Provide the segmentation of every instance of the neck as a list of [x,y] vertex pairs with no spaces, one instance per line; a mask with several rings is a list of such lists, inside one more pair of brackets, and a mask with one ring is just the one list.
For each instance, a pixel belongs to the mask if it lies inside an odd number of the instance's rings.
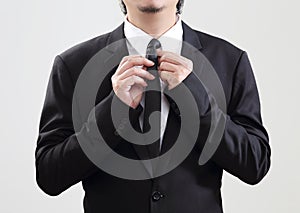
[[167,13],[141,14],[130,14],[129,12],[127,17],[129,22],[130,22],[137,27],[141,29],[148,34],[155,38],[158,38],[171,28],[171,27],[175,25],[177,18],[175,11],[171,14],[175,15],[171,15]]

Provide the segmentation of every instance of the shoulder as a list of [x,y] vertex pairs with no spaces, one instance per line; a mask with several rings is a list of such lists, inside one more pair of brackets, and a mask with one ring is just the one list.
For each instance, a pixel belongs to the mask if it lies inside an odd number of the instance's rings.
[[74,61],[84,61],[88,60],[99,51],[106,46],[108,37],[109,37],[110,33],[107,33],[96,37],[80,43],[66,50],[60,54],[59,55],[64,61],[68,63],[72,63]]
[[57,56],[62,60],[64,64],[66,69],[68,69],[71,74],[76,79],[84,67],[90,60],[91,58],[104,48],[111,44],[112,43],[119,40],[123,38],[123,22],[121,25],[114,30],[108,33],[103,34],[94,38],[88,40],[76,45],[68,49],[62,53]]
[[[189,40],[193,40],[193,43],[196,43],[199,48],[200,46],[201,52],[210,60],[215,61],[219,61],[230,63],[236,63],[244,52],[244,51],[235,45],[228,41],[219,37],[194,29],[189,26],[185,23],[183,21],[183,27],[184,33]],[[197,42],[201,44],[197,44],[197,43]]]
[[198,37],[202,47],[201,51],[214,67],[218,73],[225,73],[228,75],[233,75],[235,70],[244,54],[245,55],[248,56],[247,55],[245,51],[228,41],[222,38],[215,36],[196,30],[192,29],[197,36]]
[[[74,82],[76,82],[81,72],[85,66],[95,54],[96,54],[107,45],[107,41],[111,33],[111,32],[96,37],[80,43],[70,48],[59,54],[56,58],[55,63],[58,64],[58,62],[62,65],[64,69],[59,69],[60,74],[64,74],[69,73],[68,75],[70,75]],[[63,70],[67,70],[64,73]]]
[[204,50],[207,50],[217,52],[215,53],[219,52],[226,55],[233,57],[237,56],[237,57],[241,55],[244,51],[235,45],[228,41],[222,38],[206,33],[200,31],[194,30],[198,36]]

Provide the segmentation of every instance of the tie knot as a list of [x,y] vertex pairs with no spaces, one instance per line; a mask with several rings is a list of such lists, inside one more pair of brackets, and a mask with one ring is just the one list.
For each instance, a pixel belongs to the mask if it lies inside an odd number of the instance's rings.
[[149,43],[147,47],[148,48],[152,48],[157,49],[161,48],[161,44],[159,40],[154,38],[149,42]]
[[149,56],[151,55],[152,56],[158,57],[157,56],[156,50],[158,49],[161,49],[162,47],[161,48],[161,44],[158,39],[153,38],[149,43],[147,46],[146,55]]

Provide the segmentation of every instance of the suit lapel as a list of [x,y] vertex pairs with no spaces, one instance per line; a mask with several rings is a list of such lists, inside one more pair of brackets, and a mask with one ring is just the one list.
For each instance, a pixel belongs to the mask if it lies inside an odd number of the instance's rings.
[[[166,127],[162,143],[161,155],[169,151],[176,142],[178,135],[181,130],[181,126],[180,112],[176,104],[170,97],[166,95],[170,105],[170,109],[169,113]],[[182,21],[183,31],[183,41],[182,46],[181,55],[193,61],[195,61],[197,57],[196,56],[198,51],[202,49],[202,45],[196,32],[183,22]],[[172,158],[177,157],[173,155],[175,154],[170,154],[168,159],[164,161],[160,161],[157,166],[157,171],[162,171],[167,168],[172,160]]]
[[[106,49],[108,56],[107,54],[107,58],[105,61],[106,66],[111,67],[118,65],[124,56],[128,56],[129,54],[127,47],[126,40],[124,34],[124,24],[122,24],[112,32],[107,40]],[[153,177],[152,169],[152,165],[148,162],[141,159],[149,159],[149,155],[146,146],[138,145],[137,145],[130,143],[130,144],[134,149],[144,166],[150,177]],[[112,74],[116,71],[116,67],[110,72],[114,72],[110,74]]]
[[198,36],[196,32],[183,22],[182,21],[183,33],[183,42],[182,46],[181,55],[192,60],[193,60],[196,53],[194,53],[202,49],[202,45]]

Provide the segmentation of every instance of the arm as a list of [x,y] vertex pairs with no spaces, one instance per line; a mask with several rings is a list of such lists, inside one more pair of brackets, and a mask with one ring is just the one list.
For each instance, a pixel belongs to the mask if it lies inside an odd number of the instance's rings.
[[[75,133],[72,120],[72,100],[74,89],[74,83],[64,62],[60,56],[56,56],[48,85],[40,123],[39,133],[36,150],[36,179],[39,186],[46,193],[53,196],[59,194],[71,186],[83,180],[99,170],[88,158],[83,152],[77,139],[77,136],[82,136],[89,140],[87,136],[90,134],[89,130],[95,128],[95,123],[87,121],[83,126],[80,132]],[[96,107],[96,116],[102,126],[107,118],[105,116],[109,116],[110,104],[112,97],[111,93],[107,98],[103,99]]]
[[[211,120],[212,111],[218,115],[213,122],[217,124],[221,123],[226,124],[221,142],[211,159],[220,167],[248,184],[256,184],[265,176],[269,169],[270,165],[270,158],[271,152],[268,140],[268,136],[266,131],[263,126],[261,118],[259,97],[252,69],[246,53],[242,52],[238,63],[235,70],[235,76],[233,84],[233,89],[230,102],[227,110],[227,114],[223,113],[218,106],[214,98],[211,94],[203,95],[205,92],[198,78],[192,72],[184,81],[185,85],[191,90],[200,109],[201,115],[201,124],[207,127],[203,129],[209,129]],[[209,102],[212,106],[208,106],[208,99],[213,100]]]

